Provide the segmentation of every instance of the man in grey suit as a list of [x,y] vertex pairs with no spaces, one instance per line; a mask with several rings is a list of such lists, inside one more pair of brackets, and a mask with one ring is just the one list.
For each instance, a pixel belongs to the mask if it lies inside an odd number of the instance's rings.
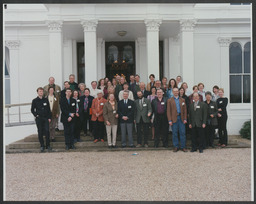
[[189,110],[189,128],[192,128],[192,148],[191,152],[193,152],[197,151],[197,137],[199,137],[199,153],[203,153],[204,137],[204,128],[206,127],[207,115],[207,107],[205,103],[199,101],[199,94],[196,92],[193,93],[193,98],[194,102],[190,105]]
[[142,91],[137,91],[137,95],[138,99],[135,102],[135,119],[137,130],[137,146],[135,147],[141,147],[142,145],[142,136],[141,129],[143,125],[144,143],[144,147],[148,147],[148,135],[150,120],[149,116],[150,117],[152,112],[151,103],[148,99],[144,98],[143,95]]

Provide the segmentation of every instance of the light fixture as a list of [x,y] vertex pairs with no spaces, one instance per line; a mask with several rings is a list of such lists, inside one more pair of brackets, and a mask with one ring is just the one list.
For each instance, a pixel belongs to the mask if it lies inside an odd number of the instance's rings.
[[122,37],[126,35],[128,33],[125,31],[117,31],[117,34]]

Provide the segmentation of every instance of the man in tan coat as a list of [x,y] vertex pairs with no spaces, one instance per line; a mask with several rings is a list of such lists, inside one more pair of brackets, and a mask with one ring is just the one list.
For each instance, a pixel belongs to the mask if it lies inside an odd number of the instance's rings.
[[167,115],[169,123],[172,127],[172,133],[174,150],[172,151],[177,152],[179,149],[178,132],[179,130],[181,147],[180,149],[184,152],[187,152],[186,148],[185,150],[186,142],[185,125],[187,122],[187,110],[185,100],[178,95],[179,93],[178,88],[174,88],[173,91],[174,96],[169,99],[168,98],[167,107]]

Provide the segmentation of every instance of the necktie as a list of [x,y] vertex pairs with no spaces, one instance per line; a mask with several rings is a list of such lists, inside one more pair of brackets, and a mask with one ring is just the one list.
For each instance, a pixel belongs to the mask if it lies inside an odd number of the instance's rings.
[[140,99],[140,106],[141,110],[143,106],[142,103],[142,99]]
[[196,108],[197,104],[198,103],[194,102],[194,111],[196,111]]
[[88,99],[89,98],[85,97],[84,104],[84,111],[87,112],[88,104]]
[[68,103],[70,106],[70,99],[68,99]]

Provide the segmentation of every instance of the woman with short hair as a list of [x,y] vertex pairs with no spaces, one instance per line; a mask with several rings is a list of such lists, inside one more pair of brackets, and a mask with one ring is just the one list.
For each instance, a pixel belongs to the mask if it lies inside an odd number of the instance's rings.
[[[150,91],[151,93],[151,95],[148,95],[147,99],[151,100],[149,101],[152,102],[152,100],[153,100],[157,97],[156,94],[156,87],[154,86],[152,86]],[[153,120],[154,122],[154,115],[152,115],[151,122],[152,135],[152,139],[154,139],[155,135],[155,130]]]
[[79,83],[78,87],[79,89],[78,94],[79,92],[79,97],[80,97],[84,95],[84,91],[86,87],[87,86],[83,83]]

